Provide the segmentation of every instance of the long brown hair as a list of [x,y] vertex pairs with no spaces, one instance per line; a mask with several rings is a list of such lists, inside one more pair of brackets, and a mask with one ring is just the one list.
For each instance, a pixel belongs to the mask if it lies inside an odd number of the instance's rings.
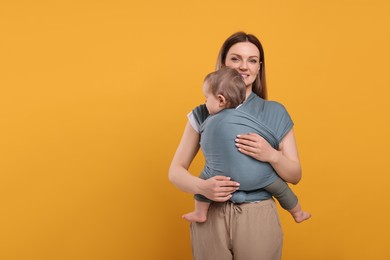
[[260,56],[259,59],[260,67],[259,72],[255,80],[252,85],[252,91],[262,98],[267,99],[266,75],[265,72],[265,60],[263,48],[261,43],[256,36],[251,34],[247,34],[244,32],[236,32],[228,38],[224,42],[220,50],[217,60],[216,68],[217,70],[224,66],[225,66],[226,57],[229,50],[234,44],[242,42],[249,42],[253,44],[258,48]]

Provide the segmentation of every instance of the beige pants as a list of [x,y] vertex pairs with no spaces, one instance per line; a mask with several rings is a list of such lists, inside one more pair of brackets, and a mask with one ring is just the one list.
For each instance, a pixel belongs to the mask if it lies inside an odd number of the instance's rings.
[[191,232],[192,248],[194,260],[277,260],[281,259],[283,238],[283,233],[280,224],[279,218],[274,200],[268,200],[254,203],[234,204],[230,202],[220,203],[212,203],[209,209],[207,222],[203,223],[191,223]]

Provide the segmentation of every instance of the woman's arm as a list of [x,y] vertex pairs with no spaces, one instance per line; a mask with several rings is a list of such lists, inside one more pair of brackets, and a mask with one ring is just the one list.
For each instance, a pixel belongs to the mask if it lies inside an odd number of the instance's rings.
[[223,176],[216,176],[206,180],[201,179],[192,175],[188,171],[191,163],[199,150],[199,135],[188,122],[187,124],[184,133],[170,166],[168,179],[176,186],[183,191],[193,194],[200,194],[214,201],[222,202],[230,199],[232,193],[237,190],[239,183],[230,180],[230,178]]
[[302,175],[300,162],[299,158],[293,130],[291,129],[282,140],[279,145],[279,150],[274,149],[266,140],[257,134],[253,133],[245,134],[237,136],[236,145],[238,147],[239,151],[260,161],[269,162],[281,178],[287,182],[294,184],[297,184],[300,180]]

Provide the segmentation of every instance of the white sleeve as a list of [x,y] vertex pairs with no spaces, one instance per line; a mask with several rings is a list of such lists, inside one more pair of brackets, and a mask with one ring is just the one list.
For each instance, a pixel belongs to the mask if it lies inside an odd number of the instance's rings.
[[190,124],[194,129],[198,134],[199,132],[200,127],[195,119],[195,118],[192,111],[188,113],[187,116],[188,119]]

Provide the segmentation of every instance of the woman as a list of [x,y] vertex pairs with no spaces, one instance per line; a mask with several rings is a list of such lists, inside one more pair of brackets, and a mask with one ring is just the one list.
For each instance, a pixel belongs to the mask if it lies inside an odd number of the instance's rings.
[[[195,177],[187,171],[199,148],[200,137],[198,128],[208,115],[206,105],[201,105],[193,110],[189,115],[189,121],[186,126],[183,136],[171,164],[169,172],[169,180],[182,191],[194,194],[200,194],[218,203],[213,203],[210,207],[206,223],[191,223],[191,236],[194,259],[202,260],[213,259],[223,260],[228,259],[243,260],[260,259],[264,260],[281,259],[283,236],[275,204],[268,192],[261,190],[250,196],[251,200],[241,204],[234,204],[228,201],[239,186],[239,183],[235,182],[224,176],[218,176],[205,180]],[[226,66],[236,69],[242,76],[246,85],[246,100],[243,104],[251,115],[262,119],[266,124],[270,122],[275,125],[275,120],[290,118],[283,106],[275,102],[266,101],[265,66],[263,49],[261,43],[255,36],[242,32],[238,32],[229,37],[222,46],[217,60],[217,69]],[[258,160],[270,163],[281,178],[290,183],[295,184],[301,180],[301,168],[291,121],[289,128],[280,133],[279,150],[273,149],[268,142],[257,134],[249,133],[243,133],[236,138],[236,145],[239,151]]]

